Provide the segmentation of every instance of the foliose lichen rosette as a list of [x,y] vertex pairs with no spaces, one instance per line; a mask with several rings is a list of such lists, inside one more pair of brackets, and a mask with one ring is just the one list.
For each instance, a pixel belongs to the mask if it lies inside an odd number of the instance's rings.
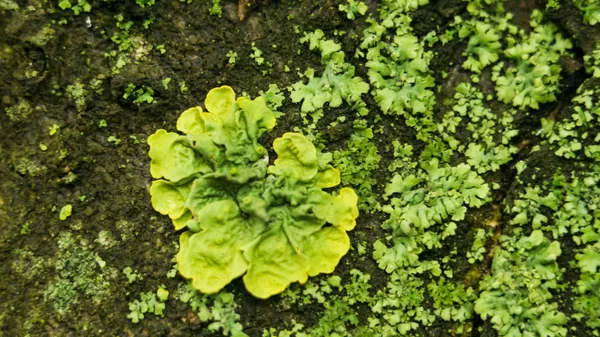
[[323,273],[331,273],[350,247],[347,231],[354,229],[358,213],[357,196],[351,188],[342,188],[335,196],[322,190],[340,184],[340,172],[328,163],[333,159],[330,153],[320,154],[306,137],[297,133],[287,133],[274,141],[273,148],[279,157],[269,166],[267,150],[257,142],[261,135],[276,125],[275,115],[261,96],[253,100],[245,97],[236,98],[233,89],[227,86],[211,89],[205,100],[205,112],[200,106],[183,111],[177,122],[177,129],[181,134],[160,129],[148,138],[151,174],[154,179],[150,190],[153,208],[171,218],[176,230],[185,229],[180,238],[180,249],[176,257],[179,273],[192,281],[193,286],[204,293],[216,293],[234,279],[243,275],[245,287],[253,296],[264,299],[281,292],[292,282],[306,283],[308,277]]

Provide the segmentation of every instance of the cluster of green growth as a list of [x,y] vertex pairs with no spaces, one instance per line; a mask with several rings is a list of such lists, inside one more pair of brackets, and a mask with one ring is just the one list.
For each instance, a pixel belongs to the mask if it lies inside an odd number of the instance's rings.
[[123,97],[125,99],[132,99],[133,103],[137,105],[144,103],[150,104],[153,103],[157,103],[153,96],[154,95],[154,91],[152,88],[144,86],[136,90],[136,86],[134,84],[130,83],[125,89]]
[[295,133],[287,133],[274,141],[273,147],[278,156],[270,167],[266,150],[257,142],[260,136],[275,126],[274,112],[269,109],[262,97],[251,100],[245,97],[236,98],[232,88],[224,86],[210,91],[205,100],[206,113],[199,106],[184,111],[177,122],[177,129],[186,135],[159,130],[149,137],[152,176],[156,179],[151,186],[152,204],[155,209],[171,218],[177,230],[187,228],[180,238],[180,250],[177,255],[178,269],[183,276],[191,279],[194,287],[205,293],[216,293],[235,278],[244,275],[245,288],[257,298],[267,298],[282,291],[292,282],[306,282],[307,278],[322,273],[331,273],[350,246],[347,231],[353,229],[358,212],[356,194],[351,188],[343,188],[334,196],[322,190],[340,184],[340,172],[329,164],[333,156],[329,153],[319,153],[305,136]]
[[473,243],[469,252],[466,253],[466,257],[468,258],[468,263],[472,264],[483,261],[486,250],[485,246],[487,239],[486,231],[482,228],[478,228],[475,233]]
[[[428,1],[383,1],[380,5],[380,15],[383,21],[380,23],[371,19],[371,26],[365,30],[361,49],[366,50],[366,55],[369,80],[372,86],[371,94],[384,114],[396,115],[404,117],[406,124],[416,129],[418,139],[425,141],[429,138],[429,133],[435,129],[433,121],[433,107],[435,100],[433,89],[435,84],[429,66],[433,53],[424,49],[424,41],[420,41],[412,32],[411,18],[404,12]],[[389,30],[394,30],[391,34],[385,33]]]
[[118,273],[116,269],[106,266],[106,262],[98,255],[87,247],[88,243],[84,240],[78,238],[67,232],[59,234],[58,243],[58,251],[54,261],[56,261],[54,265],[57,274],[55,279],[49,284],[44,294],[44,299],[52,304],[57,313],[63,314],[70,310],[72,306],[80,301],[82,297],[90,299],[96,304],[99,304],[111,295],[110,282],[116,279]]
[[354,20],[358,15],[364,15],[368,9],[368,8],[362,1],[348,0],[347,0],[347,4],[340,4],[338,8],[339,10],[344,12],[346,13],[346,17],[350,20]]
[[477,297],[474,290],[470,287],[466,287],[464,284],[450,280],[441,277],[437,282],[431,281],[427,286],[430,295],[433,300],[434,313],[446,321],[464,322],[472,318],[473,312],[473,302]]
[[276,118],[278,118],[281,116],[281,112],[277,110],[282,106],[285,97],[283,93],[282,93],[280,88],[275,84],[269,84],[269,89],[266,91],[260,91],[259,93],[265,101],[268,107],[273,111]]
[[14,122],[22,121],[28,118],[32,114],[33,110],[28,100],[24,99],[20,99],[15,105],[5,108],[5,111],[10,120]]
[[142,8],[149,7],[155,4],[155,0],[136,0],[136,4],[137,4]]
[[309,114],[315,123],[323,116],[322,109],[327,102],[331,108],[339,107],[344,101],[361,115],[366,115],[368,111],[361,95],[368,92],[369,86],[359,77],[355,76],[355,68],[344,60],[346,55],[341,49],[341,45],[331,40],[324,39],[324,33],[320,30],[310,33],[306,33],[300,41],[304,43],[309,43],[309,50],[319,50],[321,54],[321,62],[325,67],[320,77],[315,76],[315,70],[311,68],[307,69],[304,74],[308,79],[308,83],[298,82],[292,85],[292,90],[290,97],[294,103],[302,102],[301,111],[307,125],[306,115]]
[[58,7],[63,10],[71,9],[75,15],[79,15],[82,12],[90,12],[92,7],[91,6],[86,0],[73,0],[73,4],[70,0],[58,0]]
[[[212,5],[210,9],[209,10],[209,14],[215,16],[221,17],[222,15],[222,8],[220,2],[222,0],[212,0]],[[188,0],[188,3],[192,2]]]
[[600,326],[600,193],[600,171],[598,166],[590,172],[572,172],[570,179],[559,173],[555,174],[552,186],[552,192],[560,202],[553,217],[554,224],[550,227],[555,237],[561,237],[569,233],[575,244],[581,247],[575,257],[574,263],[579,270],[579,279],[576,285],[573,307],[576,313],[572,317],[579,321],[583,321],[589,327],[597,330]]
[[89,92],[85,89],[85,85],[79,82],[75,82],[74,84],[67,86],[66,91],[67,96],[71,98],[74,101],[78,111],[80,112],[84,110],[86,106],[85,99]]
[[425,296],[424,282],[414,275],[410,273],[405,269],[399,269],[391,274],[385,289],[378,291],[375,297],[375,302],[371,309],[376,316],[369,318],[369,327],[378,332],[380,336],[389,337],[401,335],[405,335],[412,330],[416,330],[420,326],[430,326],[436,317],[430,311],[422,306]]
[[558,304],[552,301],[553,293],[559,286],[561,272],[556,261],[557,257],[561,255],[561,249],[558,241],[550,242],[540,230],[534,230],[531,235],[519,237],[519,235],[501,237],[501,247],[496,247],[492,264],[492,271],[490,275],[485,275],[479,283],[480,294],[475,303],[475,311],[484,319],[489,319],[500,336],[544,336],[551,337],[566,336],[567,332],[565,325],[567,318],[562,312],[558,311]]
[[[111,37],[111,42],[112,40],[118,49],[103,54],[107,58],[115,58],[116,60],[112,70],[112,74],[119,74],[122,68],[133,61],[144,60],[154,47],[148,44],[148,43],[141,34],[134,34],[133,29],[135,22],[131,20],[126,20],[124,15],[122,13],[115,15],[117,29]],[[156,46],[156,47],[162,55],[165,52],[164,45]],[[143,27],[148,27],[152,20],[150,19],[143,23]]]
[[[475,87],[467,83],[460,83],[456,89],[455,99],[456,103],[450,111],[446,112],[437,127],[440,136],[448,145],[451,150],[456,150],[466,155],[468,164],[477,170],[480,174],[489,171],[498,171],[501,165],[506,164],[518,150],[515,146],[510,145],[510,140],[518,134],[518,130],[514,129],[512,125],[514,115],[517,111],[510,109],[504,111],[500,116],[484,105],[484,95]],[[467,138],[462,144],[456,137],[457,129],[467,129],[459,133],[461,138]],[[464,145],[468,139],[468,145]]]
[[547,215],[549,211],[558,209],[558,200],[552,192],[545,196],[541,196],[542,192],[539,186],[533,187],[526,187],[524,193],[520,193],[519,198],[514,201],[513,205],[510,209],[510,213],[515,214],[514,218],[509,222],[513,225],[517,225],[522,226],[527,224],[531,224],[533,229],[541,229],[543,225],[548,222],[548,218],[544,213],[544,209],[547,209],[546,213]]
[[584,60],[586,65],[586,70],[589,74],[590,72],[594,78],[600,78],[600,44],[595,47],[597,48],[587,55],[584,56]]
[[42,273],[47,269],[48,263],[43,257],[37,256],[29,249],[16,249],[11,252],[12,258],[11,269],[21,277],[25,280],[30,281],[35,280]]
[[19,5],[16,1],[12,0],[0,0],[0,10],[3,11],[18,11],[20,10],[20,6]]
[[504,32],[508,30],[512,34],[516,34],[518,28],[508,23],[512,18],[512,14],[508,13],[503,17],[484,15],[484,12],[478,12],[480,16],[464,21],[459,17],[455,17],[455,24],[459,25],[458,32],[458,37],[462,39],[469,38],[466,50],[463,55],[468,57],[461,66],[475,73],[480,73],[485,67],[498,61],[500,55],[502,51],[502,37]]
[[137,323],[145,317],[145,314],[151,313],[158,316],[164,316],[163,313],[166,307],[164,302],[166,302],[170,293],[165,288],[159,288],[156,293],[150,292],[140,294],[140,300],[134,300],[134,302],[130,302],[129,305],[130,314],[127,316],[133,323]]
[[594,84],[594,80],[587,80],[577,89],[577,95],[572,100],[572,113],[570,117],[565,118],[561,120],[542,119],[542,127],[541,132],[542,136],[546,138],[548,142],[557,148],[555,152],[556,155],[567,158],[577,158],[579,153],[583,152],[585,156],[597,162],[600,161],[600,87]]
[[583,13],[583,20],[586,24],[593,25],[597,24],[600,20],[600,2],[597,0],[573,0],[573,2],[578,9]]
[[130,267],[125,267],[122,271],[125,276],[126,276],[128,285],[129,284],[131,284],[135,282],[143,279],[143,276],[136,270]]
[[373,335],[374,331],[360,325],[359,314],[354,305],[363,304],[371,305],[373,300],[370,294],[370,276],[357,269],[352,269],[349,273],[349,282],[343,282],[340,276],[334,275],[317,283],[310,281],[305,285],[303,290],[288,288],[282,295],[286,307],[294,307],[317,303],[322,304],[324,311],[316,325],[305,329],[303,324],[293,321],[291,329],[279,331],[273,328],[263,330],[263,337],[321,337],[336,336],[343,337]]
[[[576,312],[575,318],[579,320],[583,319],[588,327],[595,329],[600,328],[600,210],[595,209],[595,222],[593,228],[590,228],[583,236],[583,243],[588,244],[580,253],[576,255],[577,267],[580,268],[580,276],[577,282],[577,290],[579,295],[575,299],[573,305]],[[600,199],[600,192],[595,195]]]
[[[71,9],[75,15],[79,15],[82,12],[90,12],[92,8],[91,4],[86,0],[58,0],[57,6],[62,10]],[[142,8],[149,7],[155,4],[155,0],[136,0],[135,2]],[[111,0],[103,0],[106,2],[113,1]]]
[[432,159],[429,163],[422,162],[419,170],[413,174],[395,174],[385,189],[385,195],[391,198],[389,203],[383,207],[383,211],[389,214],[389,218],[383,223],[382,228],[391,230],[391,234],[386,241],[390,243],[390,248],[381,240],[376,241],[373,256],[381,268],[390,273],[401,268],[415,268],[419,270],[431,270],[435,276],[441,273],[439,263],[435,261],[419,262],[419,254],[425,249],[441,248],[443,240],[455,234],[457,226],[456,222],[464,219],[468,207],[479,207],[488,202],[490,191],[488,186],[481,177],[466,164],[461,164],[457,166],[440,166],[437,159]]
[[20,158],[15,162],[13,167],[16,172],[24,176],[35,177],[39,176],[47,172],[48,168],[36,161],[32,160],[28,158]]
[[[539,104],[555,101],[559,86],[561,68],[560,59],[572,46],[571,42],[560,34],[557,27],[550,23],[543,23],[543,14],[538,10],[533,10],[530,23],[532,31],[528,33],[524,29],[519,29],[511,23],[513,15],[505,12],[501,2],[497,2],[496,15],[490,15],[484,11],[482,3],[470,1],[467,8],[473,17],[466,21],[457,16],[454,24],[459,38],[464,39],[469,38],[467,48],[464,54],[468,58],[463,62],[463,67],[473,72],[472,80],[478,83],[481,70],[488,66],[494,65],[492,69],[492,79],[495,83],[497,96],[500,101],[511,104],[516,107],[539,109]],[[508,62],[498,62],[502,55]],[[486,1],[488,5],[494,1]]]
[[362,120],[358,120],[353,123],[355,131],[348,142],[345,150],[339,150],[334,152],[334,164],[341,172],[341,181],[344,186],[351,186],[355,188],[359,197],[359,209],[371,213],[379,209],[379,203],[375,195],[373,190],[376,184],[376,180],[373,176],[373,172],[378,168],[381,158],[377,148],[373,142],[373,133],[371,128],[366,127],[366,121]]
[[221,330],[224,336],[241,337],[248,337],[243,331],[243,327],[239,322],[240,316],[236,312],[237,305],[233,294],[225,291],[221,291],[217,294],[208,295],[200,293],[192,286],[189,284],[178,289],[176,296],[181,302],[188,304],[197,315],[201,323],[209,323],[207,327],[208,331],[217,331]]
[[256,46],[254,42],[253,42],[251,46],[252,52],[250,55],[250,59],[251,58],[255,61],[258,66],[262,65],[265,61],[264,57],[261,55],[263,54],[261,50],[257,47]]
[[590,240],[590,235],[593,235],[594,228],[600,220],[600,214],[598,210],[600,206],[600,177],[599,172],[587,173],[580,173],[579,176],[572,172],[569,182],[564,175],[558,173],[554,175],[553,182],[553,192],[561,202],[560,206],[553,215],[554,223],[551,229],[555,238],[559,238],[568,233],[570,234],[573,241],[577,244],[585,243]]
[[561,73],[560,57],[573,47],[571,42],[560,34],[557,27],[550,23],[542,24],[543,17],[540,11],[534,10],[531,16],[530,24],[533,30],[528,35],[520,29],[517,35],[507,40],[507,45],[504,51],[504,55],[510,62],[507,68],[502,72],[504,65],[503,61],[493,67],[492,78],[495,83],[498,99],[506,103],[511,103],[514,107],[539,109],[539,103],[552,102],[556,100],[555,94],[559,91],[560,71]]

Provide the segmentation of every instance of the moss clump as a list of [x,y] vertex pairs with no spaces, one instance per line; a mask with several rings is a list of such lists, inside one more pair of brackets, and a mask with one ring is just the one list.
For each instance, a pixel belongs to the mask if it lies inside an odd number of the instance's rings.
[[31,114],[33,110],[28,100],[20,99],[16,105],[9,107],[5,108],[5,112],[11,121],[16,122],[22,121],[28,118]]

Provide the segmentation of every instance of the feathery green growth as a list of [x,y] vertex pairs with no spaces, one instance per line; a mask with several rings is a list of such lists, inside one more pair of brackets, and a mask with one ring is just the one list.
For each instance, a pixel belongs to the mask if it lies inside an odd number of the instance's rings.
[[327,102],[331,108],[339,107],[344,101],[357,111],[361,115],[367,115],[366,105],[360,96],[368,92],[369,86],[359,77],[354,75],[355,67],[345,62],[345,54],[341,51],[341,45],[331,40],[324,39],[324,34],[320,29],[312,33],[306,33],[300,42],[309,44],[309,50],[319,49],[321,56],[321,62],[325,67],[321,77],[316,77],[312,68],[306,70],[305,75],[308,79],[308,83],[298,82],[292,85],[292,90],[290,97],[294,103],[302,102],[301,110],[305,119],[305,123],[309,123],[305,117],[308,113],[316,124],[322,115],[322,109]]
[[578,95],[572,99],[572,112],[571,116],[560,120],[542,119],[542,126],[541,133],[554,148],[556,148],[555,155],[567,158],[577,158],[581,151],[587,157],[597,162],[600,162],[600,89],[594,80],[587,80],[577,90]]
[[151,103],[157,103],[153,96],[154,95],[154,91],[152,88],[144,86],[136,90],[136,85],[130,83],[125,89],[123,97],[125,99],[130,99],[137,105],[144,103],[150,104]]
[[334,164],[341,172],[341,181],[344,186],[351,186],[355,188],[359,197],[359,209],[371,213],[379,209],[379,203],[373,190],[377,182],[372,175],[373,171],[378,167],[381,158],[375,145],[372,140],[373,136],[373,132],[370,128],[364,127],[366,123],[358,122],[354,122],[355,132],[351,137],[347,145],[347,149],[343,151],[335,151],[334,155]]
[[404,13],[408,13],[414,11],[419,7],[427,4],[430,2],[427,0],[383,0],[379,6],[379,10],[380,16],[384,20],[384,24],[389,27],[388,24],[399,16]]
[[464,284],[451,280],[446,280],[443,276],[437,282],[433,281],[428,284],[429,295],[433,298],[433,303],[434,313],[446,321],[452,320],[458,322],[464,322],[472,317],[473,313],[473,302],[477,297],[474,291],[471,287],[465,287]]
[[598,210],[600,203],[600,175],[597,173],[588,173],[576,175],[572,172],[570,181],[560,173],[554,175],[553,184],[553,192],[561,202],[560,206],[553,215],[554,224],[548,227],[552,231],[554,238],[559,238],[568,233],[572,235],[572,240],[577,244],[586,243],[589,239],[593,232],[593,226],[600,221],[600,213]]
[[600,328],[600,215],[600,211],[596,209],[596,222],[593,230],[588,231],[584,236],[584,242],[591,243],[582,250],[581,254],[576,254],[577,265],[580,269],[580,277],[577,283],[577,290],[579,294],[574,301],[573,307],[579,313],[574,317],[579,320],[583,319],[587,326],[594,329]]
[[168,297],[168,291],[162,288],[159,288],[156,293],[150,292],[140,294],[140,300],[134,300],[134,302],[130,302],[129,305],[130,314],[127,316],[133,323],[137,323],[145,317],[144,314],[151,313],[158,316],[164,316],[163,312],[165,309],[165,302]]
[[25,120],[32,114],[33,110],[29,102],[25,99],[20,99],[15,105],[8,107],[4,109],[7,115],[11,121],[16,122]]
[[243,275],[246,289],[257,298],[267,298],[282,291],[292,282],[306,283],[308,277],[323,273],[331,273],[350,246],[347,231],[352,230],[358,215],[357,196],[351,188],[343,188],[334,196],[322,190],[340,184],[340,172],[330,165],[332,154],[319,154],[313,144],[302,134],[287,133],[274,141],[273,147],[278,156],[273,165],[267,167],[267,152],[257,141],[261,135],[275,126],[274,112],[268,108],[262,96],[252,100],[245,97],[235,98],[235,93],[230,87],[225,86],[209,91],[205,101],[206,113],[199,106],[184,111],[177,122],[177,129],[186,135],[159,130],[149,138],[152,177],[158,179],[151,186],[153,208],[172,219],[176,229],[188,228],[180,237],[180,250],[177,255],[178,269],[183,276],[191,279],[194,287],[205,293],[216,293],[234,279]]
[[546,196],[542,198],[540,189],[537,185],[536,187],[525,187],[525,193],[520,194],[518,199],[514,201],[514,205],[510,209],[510,213],[516,214],[511,221],[511,224],[516,225],[523,225],[531,223],[533,229],[541,229],[543,225],[548,222],[548,217],[544,214],[542,206],[548,209],[547,213],[551,210],[555,210],[558,208],[559,202],[556,196],[551,192]]
[[483,261],[484,255],[486,251],[485,247],[486,241],[486,232],[483,228],[478,228],[475,233],[473,243],[470,251],[465,254],[468,259],[468,263],[473,264],[479,261]]
[[217,294],[211,295],[206,295],[198,292],[192,285],[188,284],[178,289],[176,296],[181,302],[188,304],[197,315],[201,323],[211,322],[206,328],[210,331],[217,331],[221,330],[224,336],[241,337],[248,337],[243,331],[242,325],[238,322],[240,317],[236,312],[237,305],[234,299],[234,294],[224,291],[222,291]]
[[[371,21],[371,26],[364,31],[364,36],[361,48],[367,50],[366,56],[369,80],[372,86],[371,94],[384,114],[396,115],[404,117],[406,124],[416,129],[420,140],[426,141],[430,132],[435,129],[432,110],[435,102],[433,89],[434,85],[434,80],[429,69],[429,63],[433,56],[432,52],[426,52],[424,48],[424,42],[419,40],[412,32],[410,17],[401,13],[412,6],[405,7],[398,3],[385,1],[381,6],[392,14],[387,15],[381,24],[375,21]],[[384,34],[389,28],[395,28],[395,34]]]
[[586,24],[593,25],[597,24],[600,20],[600,1],[596,0],[573,0],[573,2],[578,9],[583,13],[583,20]]
[[[461,83],[457,86],[455,96],[456,103],[451,110],[445,113],[437,127],[439,133],[441,137],[451,150],[456,150],[465,154],[467,158],[467,163],[477,170],[480,174],[489,171],[499,171],[500,166],[509,162],[518,149],[508,143],[519,133],[512,125],[513,117],[516,111],[511,109],[504,111],[500,116],[494,113],[484,105],[484,96],[477,88],[468,83]],[[467,129],[460,133],[463,142],[456,138],[457,130]]]
[[279,118],[281,114],[278,110],[282,105],[283,101],[285,100],[285,96],[281,91],[277,84],[270,84],[268,91],[260,91],[259,93],[263,98],[268,106],[274,113],[276,118]]
[[338,8],[339,10],[344,12],[346,13],[346,17],[350,20],[354,20],[357,16],[358,15],[364,15],[368,9],[368,7],[361,1],[351,0],[347,0],[347,4],[340,4]]
[[437,159],[432,159],[429,163],[421,163],[421,169],[415,174],[394,175],[390,183],[386,186],[385,195],[392,197],[389,204],[383,207],[384,212],[389,213],[389,218],[383,223],[382,227],[391,230],[390,242],[393,247],[389,247],[381,240],[375,241],[373,257],[377,260],[380,267],[389,273],[402,268],[414,269],[418,272],[430,269],[434,275],[439,276],[441,272],[438,261],[419,262],[419,254],[425,249],[440,248],[444,239],[455,234],[456,222],[464,219],[468,207],[479,207],[489,201],[490,190],[484,180],[466,164],[461,164],[457,166],[440,166]]
[[596,46],[596,49],[589,54],[584,56],[585,66],[586,64],[586,70],[587,72],[592,74],[592,76],[596,78],[600,78],[600,44]]
[[274,336],[285,337],[293,336],[297,337],[362,336],[373,336],[372,331],[364,326],[360,326],[359,314],[354,305],[359,304],[365,304],[372,305],[372,297],[370,293],[370,275],[353,268],[350,272],[349,282],[342,285],[340,277],[335,275],[323,280],[318,284],[311,280],[303,288],[302,295],[299,288],[288,288],[282,295],[284,304],[286,308],[292,305],[301,307],[305,305],[317,303],[323,305],[324,311],[319,320],[318,324],[303,331],[304,326],[293,321],[292,330],[285,330],[278,332],[273,328],[263,330],[263,337],[270,337]]
[[515,35],[517,28],[508,23],[512,18],[512,14],[508,13],[503,17],[485,15],[462,22],[458,16],[455,23],[459,25],[458,34],[459,38],[464,39],[469,36],[467,48],[463,55],[468,56],[462,66],[467,69],[475,73],[480,73],[485,67],[498,61],[502,48],[501,38],[504,32],[508,30]]
[[542,24],[543,15],[540,11],[534,10],[531,16],[530,26],[534,29],[527,37],[521,30],[518,35],[521,41],[517,44],[515,39],[510,39],[503,55],[511,61],[503,73],[503,62],[493,67],[492,79],[496,84],[497,98],[505,103],[511,103],[514,107],[539,109],[539,103],[553,102],[557,99],[554,93],[558,93],[561,68],[559,62],[562,55],[572,48],[571,42],[560,34],[557,27],[552,24]]
[[415,330],[420,326],[429,326],[434,322],[435,317],[430,310],[423,308],[423,304],[425,291],[424,283],[414,275],[410,273],[405,269],[399,269],[392,273],[385,289],[378,291],[374,299],[374,304],[372,307],[372,312],[378,315],[375,317],[369,317],[369,327],[373,329],[375,333],[371,335],[390,337],[408,334],[411,330]]
[[82,12],[90,12],[92,7],[91,6],[86,0],[73,0],[73,3],[71,3],[71,0],[58,0],[57,6],[62,10],[71,9],[75,15],[79,15]]
[[512,237],[502,236],[502,247],[496,248],[492,265],[492,274],[484,276],[478,285],[481,292],[475,303],[475,311],[484,319],[489,319],[500,336],[522,337],[529,336],[542,336],[553,337],[566,336],[567,330],[564,326],[567,321],[567,317],[557,309],[557,303],[549,303],[553,296],[552,291],[558,288],[558,280],[562,277],[556,260],[561,254],[560,242],[556,241],[550,242],[540,230],[534,230],[530,236],[524,236],[518,239],[518,235]]
[[85,109],[86,105],[85,99],[89,92],[85,89],[85,85],[79,82],[75,82],[74,84],[67,86],[66,90],[66,94],[74,101],[79,112],[83,111]]

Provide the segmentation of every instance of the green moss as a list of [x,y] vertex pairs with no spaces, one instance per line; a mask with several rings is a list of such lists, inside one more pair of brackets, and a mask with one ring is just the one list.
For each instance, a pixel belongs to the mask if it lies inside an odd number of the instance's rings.
[[26,175],[30,177],[35,177],[39,176],[43,174],[48,170],[47,167],[27,158],[20,158],[14,166],[14,168],[18,173],[22,175]]
[[309,123],[305,116],[310,115],[315,124],[322,116],[322,109],[327,102],[331,108],[339,107],[344,101],[348,104],[360,115],[364,115],[368,112],[360,95],[367,93],[370,86],[359,77],[355,75],[355,67],[345,61],[345,53],[341,51],[341,45],[332,40],[325,39],[324,34],[320,29],[310,33],[306,33],[300,41],[309,44],[309,49],[321,51],[321,62],[325,67],[320,77],[316,76],[314,69],[310,68],[303,73],[308,80],[307,84],[302,81],[292,84],[291,100],[295,103],[302,102],[301,110],[305,124]]
[[562,120],[542,119],[542,125],[541,134],[555,150],[555,155],[566,158],[576,158],[582,155],[600,163],[600,110],[599,106],[600,102],[600,90],[592,80],[586,80],[577,90],[577,94],[572,100],[571,114]]
[[125,267],[122,272],[127,278],[127,283],[130,284],[143,279],[143,276],[139,272],[135,270],[130,267]]
[[459,322],[465,322],[471,319],[473,312],[473,302],[477,297],[474,290],[470,287],[466,287],[464,284],[441,277],[437,282],[433,281],[428,284],[429,295],[433,298],[433,303],[434,313],[446,321],[452,320]]
[[75,82],[74,84],[67,86],[66,90],[66,94],[74,101],[78,111],[81,112],[85,109],[86,105],[86,96],[88,95],[88,91],[85,89],[85,85],[79,82]]
[[35,255],[31,250],[27,249],[17,249],[12,252],[13,260],[11,263],[11,269],[15,272],[21,277],[29,281],[33,280],[37,278],[46,270],[47,266],[47,262],[43,257]]
[[597,24],[600,20],[600,3],[595,0],[572,0],[576,7],[579,8],[583,15],[583,20],[586,24],[593,25]]
[[16,122],[25,120],[32,114],[33,110],[29,102],[24,99],[20,99],[16,105],[9,107],[5,108],[5,112],[11,121]]
[[346,13],[346,17],[350,20],[354,20],[358,15],[364,15],[368,9],[368,8],[362,1],[348,0],[347,0],[347,4],[340,4],[338,8],[339,10],[344,12]]
[[19,5],[16,1],[12,0],[0,0],[0,10],[5,11],[18,11],[20,10],[20,6]]
[[561,253],[560,243],[556,241],[551,242],[545,238],[541,231],[536,230],[529,236],[502,237],[502,248],[498,247],[495,251],[491,275],[485,275],[479,285],[481,292],[475,304],[474,310],[484,319],[490,319],[495,329],[503,336],[517,336],[538,335],[551,337],[566,336],[568,330],[564,326],[567,321],[565,314],[559,311],[557,303],[551,301],[553,297],[553,291],[558,288],[561,275],[556,259]]
[[500,63],[493,68],[492,78],[496,85],[497,98],[506,103],[511,103],[514,107],[538,109],[540,103],[552,102],[556,100],[556,94],[559,90],[559,86],[561,67],[559,62],[561,55],[565,54],[572,46],[570,40],[563,38],[554,24],[542,24],[542,13],[535,9],[531,16],[530,24],[533,29],[529,36],[522,36],[521,41],[503,51],[505,56],[516,63],[516,66],[509,66],[502,72],[504,63]]
[[365,128],[358,127],[356,132],[352,135],[345,150],[341,151],[339,150],[334,152],[334,165],[340,169],[342,182],[343,186],[351,186],[355,188],[359,197],[359,209],[371,213],[381,208],[374,192],[377,181],[373,178],[373,173],[379,166],[381,158],[375,145],[372,140],[373,134],[370,128]]
[[431,261],[424,264],[419,261],[419,254],[426,249],[441,248],[443,240],[454,235],[457,227],[456,222],[463,220],[467,211],[467,207],[480,207],[490,200],[490,188],[479,175],[470,169],[469,165],[461,164],[455,167],[447,166],[441,166],[437,160],[433,159],[428,163],[421,163],[422,168],[415,174],[395,174],[385,190],[386,196],[391,197],[389,204],[383,206],[383,211],[389,214],[388,219],[381,225],[392,232],[386,239],[392,246],[388,247],[380,238],[375,243],[373,256],[381,268],[390,273],[397,270],[407,268],[415,268],[414,272],[420,272],[431,269],[433,274],[437,276],[441,273],[438,261]]
[[168,298],[168,291],[162,288],[158,288],[157,293],[150,292],[142,293],[140,295],[140,299],[129,303],[129,307],[130,313],[126,316],[134,323],[138,323],[145,318],[145,314],[153,314],[157,316],[164,316],[164,311],[166,307],[165,302]]
[[176,296],[180,301],[185,303],[195,312],[201,323],[209,323],[206,329],[209,331],[220,331],[225,336],[242,337],[247,336],[243,331],[242,325],[238,322],[240,317],[236,312],[238,306],[235,301],[232,293],[222,291],[217,294],[211,295],[206,295],[199,292],[190,285],[187,285],[178,289]]

